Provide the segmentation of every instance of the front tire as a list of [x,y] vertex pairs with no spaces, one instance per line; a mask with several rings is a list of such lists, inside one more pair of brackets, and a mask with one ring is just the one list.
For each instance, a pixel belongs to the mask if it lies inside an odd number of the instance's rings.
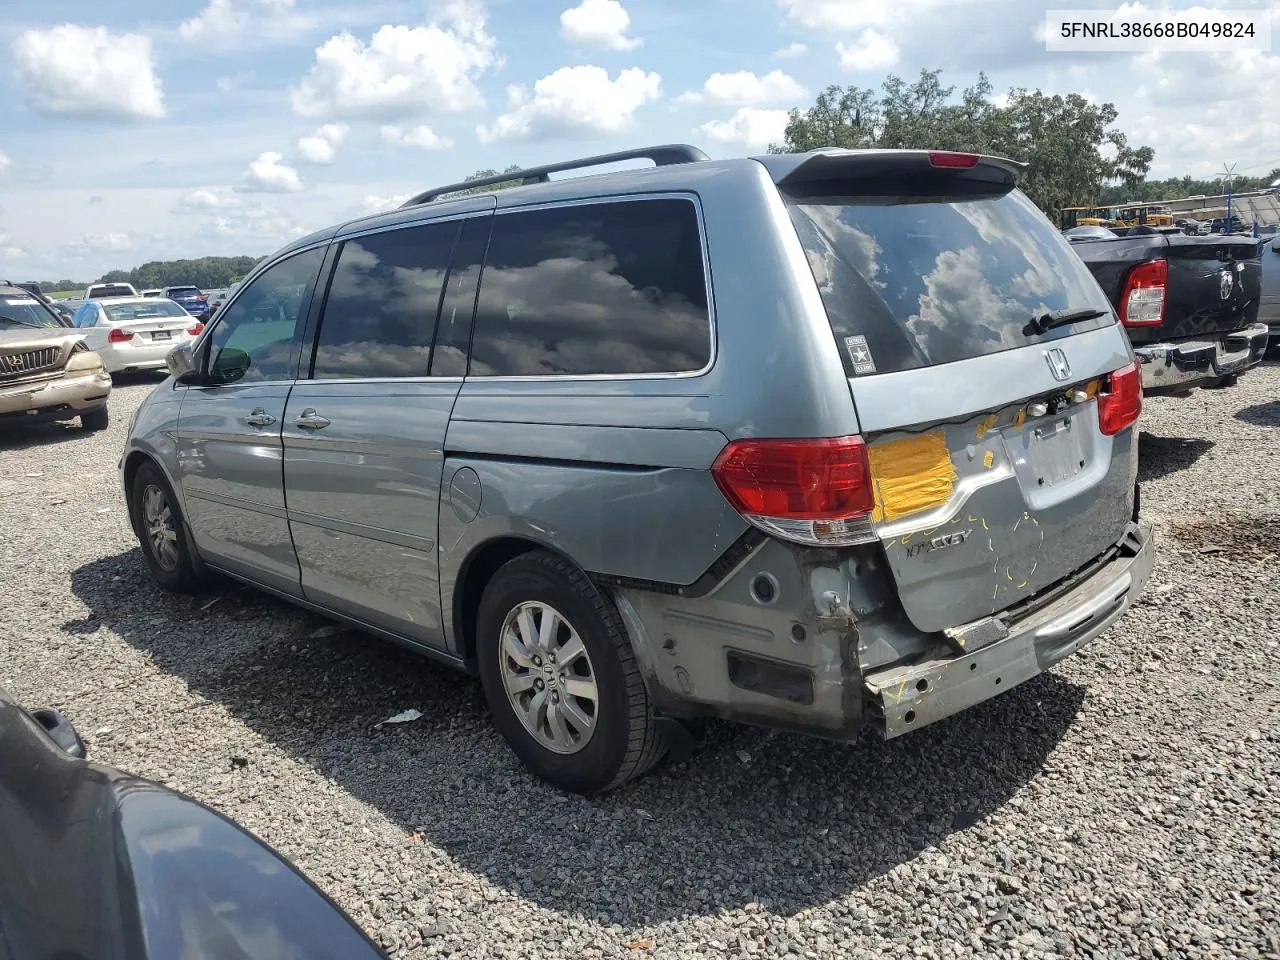
[[171,487],[162,473],[153,463],[148,462],[140,466],[133,480],[131,490],[135,531],[152,577],[163,588],[176,592],[190,592],[198,586],[199,578],[195,570],[185,532],[185,522]]
[[650,769],[667,750],[656,725],[646,688],[628,638],[615,607],[578,568],[553,554],[536,550],[511,560],[494,575],[483,593],[477,619],[477,655],[481,682],[496,725],[522,762],[538,776],[567,791],[592,795],[616,787]]
[[79,417],[81,426],[84,430],[91,432],[99,432],[107,429],[109,425],[108,407],[104,406],[94,410],[82,412]]

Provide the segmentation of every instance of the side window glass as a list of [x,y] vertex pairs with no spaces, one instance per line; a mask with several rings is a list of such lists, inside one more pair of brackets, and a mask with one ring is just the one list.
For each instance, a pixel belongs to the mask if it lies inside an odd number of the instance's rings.
[[478,298],[470,371],[472,376],[624,375],[697,371],[710,361],[711,340],[707,290],[696,212],[692,201],[661,198],[558,207],[496,216]]
[[438,377],[461,377],[467,374],[467,362],[477,290],[493,220],[492,214],[466,220],[452,260],[440,317],[430,375]]
[[385,232],[345,241],[339,255],[319,326],[312,379],[424,377],[429,373],[431,346],[448,263],[460,226],[458,222],[446,222]]
[[221,311],[218,322],[210,337],[210,349],[207,369],[211,380],[223,384],[246,380],[254,381],[292,379],[294,372],[294,355],[314,282],[324,258],[325,250],[321,246],[293,256],[271,267],[255,279],[228,308]]

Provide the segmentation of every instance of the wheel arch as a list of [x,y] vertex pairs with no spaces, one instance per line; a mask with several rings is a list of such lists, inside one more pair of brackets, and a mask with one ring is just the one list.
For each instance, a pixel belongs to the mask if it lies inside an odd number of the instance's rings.
[[513,535],[501,535],[487,540],[473,547],[460,566],[454,590],[451,613],[453,628],[459,651],[471,673],[476,671],[476,626],[480,603],[485,588],[502,566],[521,555],[537,551],[550,553],[581,569],[580,565],[563,552],[545,543],[525,536]]

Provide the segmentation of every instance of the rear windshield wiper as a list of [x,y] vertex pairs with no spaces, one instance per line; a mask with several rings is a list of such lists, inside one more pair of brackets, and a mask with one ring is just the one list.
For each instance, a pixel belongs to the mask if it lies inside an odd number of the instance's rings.
[[1095,308],[1086,308],[1073,310],[1063,310],[1032,317],[1030,323],[1031,329],[1038,334],[1042,334],[1054,328],[1098,318],[1106,315],[1106,311]]

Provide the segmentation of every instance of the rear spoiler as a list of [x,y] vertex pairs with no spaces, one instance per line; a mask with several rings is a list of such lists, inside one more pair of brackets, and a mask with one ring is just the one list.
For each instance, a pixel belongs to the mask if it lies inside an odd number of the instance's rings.
[[965,193],[1005,194],[1015,187],[1029,165],[1003,158],[951,151],[850,149],[826,148],[800,154],[781,154],[755,158],[768,170],[777,187],[786,192],[796,194],[831,192],[833,186],[842,181],[909,181],[919,178],[934,180],[940,175],[945,176]]

